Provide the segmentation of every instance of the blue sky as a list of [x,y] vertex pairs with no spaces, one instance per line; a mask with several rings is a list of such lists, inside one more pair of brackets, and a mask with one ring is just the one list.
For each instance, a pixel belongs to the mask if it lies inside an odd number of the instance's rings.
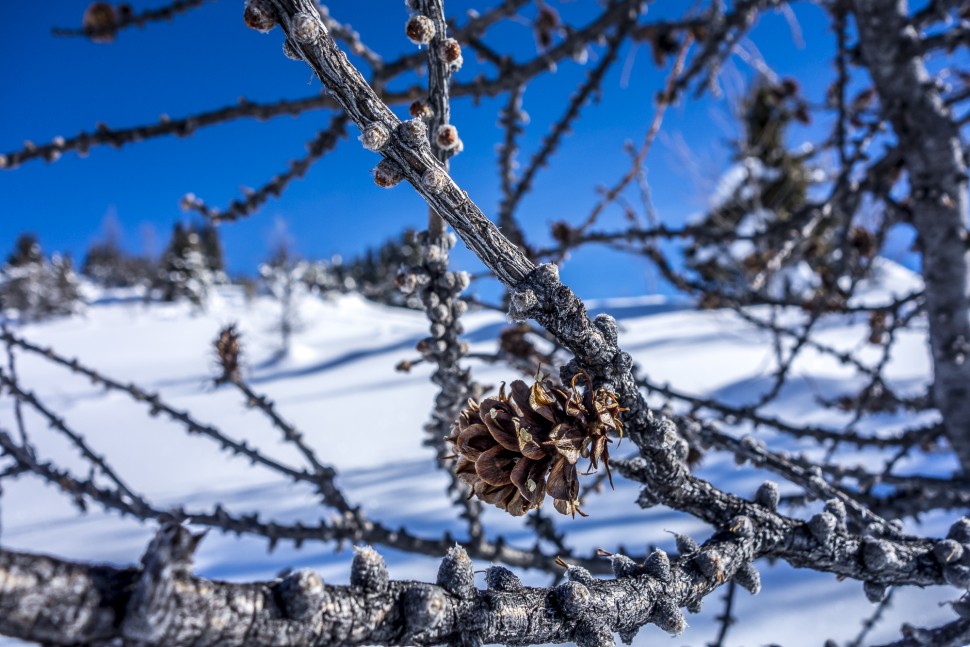
[[[211,1],[173,21],[126,30],[110,45],[50,35],[52,26],[78,26],[86,0],[63,0],[54,4],[10,3],[0,30],[0,81],[7,97],[0,105],[0,153],[20,148],[26,138],[38,143],[92,129],[100,121],[117,128],[155,122],[163,112],[175,118],[231,104],[241,97],[260,102],[309,96],[321,89],[305,65],[282,56],[280,30],[261,35],[243,26],[241,0]],[[241,120],[205,129],[188,138],[160,138],[120,148],[94,148],[85,159],[71,152],[52,165],[38,160],[0,174],[0,252],[5,254],[20,231],[36,231],[45,250],[69,252],[79,261],[91,242],[101,238],[108,218],[118,223],[127,249],[160,252],[174,222],[190,218],[179,209],[180,197],[191,191],[214,206],[225,206],[245,186],[258,187],[304,152],[304,143],[329,122],[330,112],[316,111],[262,122]],[[247,220],[221,226],[230,270],[252,274],[257,263],[268,255],[283,221],[298,253],[310,258],[356,254],[408,227],[421,228],[427,218],[424,203],[405,185],[389,191],[374,187],[369,172],[378,157],[362,149],[353,133],[283,194]],[[551,221],[584,219],[597,200],[596,187],[614,183],[628,167],[625,141],[641,142],[654,112],[652,98],[662,86],[665,71],[656,68],[647,46],[622,50],[620,63],[606,79],[601,102],[586,107],[578,125],[537,180],[537,190],[522,203],[523,226],[544,241]],[[648,159],[648,177],[657,213],[667,223],[678,223],[705,207],[710,189],[730,157],[730,140],[738,134],[731,105],[754,72],[750,65],[735,56],[720,77],[725,96],[683,102],[668,111],[663,131]],[[750,39],[779,76],[796,76],[808,97],[819,102],[830,79],[834,37],[819,6],[795,4],[803,43],[797,43],[786,17],[776,12],[762,18]],[[495,123],[501,100],[455,100],[452,115],[466,148],[452,163],[453,175],[487,214],[495,215],[500,195],[495,146],[502,134]],[[654,291],[661,287],[647,262],[593,248],[575,255],[563,268],[564,279],[583,297],[626,296]],[[389,57],[413,49],[402,33],[407,12],[401,0],[328,2],[332,16],[359,29],[365,42]],[[594,59],[586,68],[570,61],[528,88],[523,101],[532,123],[521,144],[520,161],[527,161]],[[522,58],[535,54],[535,43],[527,24],[508,24],[491,43]],[[565,18],[590,16],[594,3],[551,1]],[[669,15],[684,4],[667,0],[650,4],[650,16]],[[808,132],[792,133],[793,143],[817,136],[826,122],[822,116]],[[495,71],[469,59],[459,78]],[[458,263],[473,271],[482,268],[466,251],[458,252]],[[474,2],[448,2],[449,13],[464,13]],[[157,6],[157,2],[132,2],[136,10]]]

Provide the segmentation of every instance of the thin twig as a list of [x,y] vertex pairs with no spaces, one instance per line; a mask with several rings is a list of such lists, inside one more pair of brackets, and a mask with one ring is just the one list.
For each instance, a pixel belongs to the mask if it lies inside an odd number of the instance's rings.
[[322,130],[306,144],[307,154],[302,158],[291,161],[287,170],[274,176],[271,180],[257,190],[247,192],[244,198],[233,200],[227,207],[220,209],[209,207],[204,201],[193,194],[186,195],[182,201],[183,209],[194,211],[213,222],[230,222],[253,215],[271,196],[278,197],[294,179],[302,177],[312,165],[327,153],[333,150],[346,133],[347,116],[341,113],[333,117],[328,128]]

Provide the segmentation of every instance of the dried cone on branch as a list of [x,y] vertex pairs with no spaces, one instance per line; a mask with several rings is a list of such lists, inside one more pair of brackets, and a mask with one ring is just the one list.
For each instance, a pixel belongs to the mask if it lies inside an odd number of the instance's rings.
[[114,39],[118,24],[118,15],[114,7],[106,2],[94,2],[86,8],[82,21],[82,28],[92,41],[100,43],[111,43]]
[[234,324],[229,324],[220,330],[219,334],[214,344],[217,360],[222,373],[216,380],[216,385],[235,381],[241,378],[241,370],[240,359],[241,349],[240,334]]
[[[456,449],[456,475],[471,486],[474,496],[517,516],[541,505],[547,493],[553,498],[556,510],[563,514],[587,516],[579,509],[577,464],[581,458],[590,460],[590,471],[597,469],[601,459],[612,484],[607,446],[611,441],[607,434],[614,431],[622,437],[621,410],[616,395],[603,389],[592,390],[588,375],[576,374],[568,391],[556,387],[548,380],[538,381],[530,387],[519,379],[511,383],[509,395],[502,386],[497,397],[484,399],[481,404],[469,399],[469,406],[461,412],[449,440]],[[582,375],[588,386],[583,392],[576,388],[576,381]]]

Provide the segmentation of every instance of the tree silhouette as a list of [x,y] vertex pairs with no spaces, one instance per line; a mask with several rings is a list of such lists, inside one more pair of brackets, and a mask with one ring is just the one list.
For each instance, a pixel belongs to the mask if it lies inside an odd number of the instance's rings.
[[36,235],[23,233],[16,242],[14,250],[10,253],[5,264],[0,267],[0,310],[8,309],[16,314],[21,322],[34,321],[56,316],[75,313],[82,305],[81,287],[73,269],[72,259],[55,254],[52,258],[45,258]]
[[166,301],[173,301],[181,297],[187,298],[197,306],[203,307],[207,301],[210,289],[213,284],[225,282],[224,267],[222,252],[217,233],[211,225],[186,227],[181,223],[176,223],[173,228],[172,237],[161,261],[161,265],[154,286],[160,290],[162,299]]

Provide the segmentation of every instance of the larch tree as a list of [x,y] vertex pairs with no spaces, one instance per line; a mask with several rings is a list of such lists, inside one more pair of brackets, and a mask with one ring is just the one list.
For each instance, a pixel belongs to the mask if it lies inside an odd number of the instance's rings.
[[[429,334],[416,348],[438,390],[425,429],[425,441],[443,460],[460,535],[429,536],[407,528],[392,529],[349,500],[311,442],[240,372],[240,339],[230,326],[217,340],[221,384],[239,390],[248,404],[262,410],[306,461],[305,468],[284,464],[171,406],[160,396],[34,343],[12,326],[0,333],[12,360],[0,372],[0,387],[15,406],[36,409],[83,451],[93,475],[81,477],[35,454],[21,415],[0,423],[1,479],[34,475],[74,498],[159,524],[139,565],[125,568],[79,563],[0,548],[0,634],[44,644],[239,645],[453,645],[565,643],[591,647],[631,641],[645,624],[679,636],[704,599],[725,588],[760,592],[759,565],[778,560],[856,582],[879,609],[893,587],[951,587],[953,618],[939,627],[907,627],[897,645],[962,645],[970,639],[970,520],[960,515],[970,504],[970,318],[967,284],[967,122],[970,76],[958,66],[970,43],[970,9],[956,0],[933,0],[911,9],[904,0],[819,0],[836,42],[831,83],[822,103],[807,101],[797,83],[773,75],[770,60],[757,60],[739,155],[749,174],[713,212],[686,226],[658,223],[648,203],[629,198],[643,190],[646,162],[668,107],[706,93],[765,12],[791,11],[786,0],[677,3],[680,16],[654,20],[643,0],[603,0],[586,23],[571,24],[546,0],[498,0],[466,16],[449,18],[443,0],[409,0],[400,35],[421,48],[392,60],[341,22],[339,2],[328,7],[310,0],[247,0],[241,15],[247,26],[280,39],[283,55],[307,65],[327,91],[304,100],[262,104],[244,100],[231,107],[127,129],[108,128],[20,148],[0,157],[4,169],[105,145],[126,146],[146,138],[179,135],[237,118],[329,110],[330,116],[299,161],[222,209],[189,195],[182,205],[215,223],[250,217],[352,132],[374,156],[373,179],[379,187],[416,192],[428,205],[427,228],[413,237],[416,254],[397,272],[397,285],[427,312]],[[165,508],[132,490],[67,424],[20,383],[13,355],[39,355],[131,398],[293,482],[311,484],[334,517],[315,526],[272,522],[229,512]],[[666,281],[707,308],[729,309],[772,338],[776,354],[767,390],[747,406],[698,397],[651,379],[623,347],[615,318],[591,315],[560,277],[559,265],[569,253],[596,244],[649,261]],[[630,145],[630,168],[601,192],[592,210],[553,224],[547,238],[526,224],[522,202],[603,86],[605,76],[639,43],[668,71],[640,145]],[[596,478],[637,482],[643,510],[661,506],[706,522],[711,533],[701,541],[678,535],[677,552],[583,555],[570,550],[548,509],[573,517],[585,513],[577,465],[581,458],[600,468]],[[265,582],[225,583],[194,576],[191,558],[201,540],[187,524],[286,542],[355,542],[348,586],[329,585],[308,569]],[[448,171],[464,147],[455,97],[502,98],[497,172],[503,195],[496,213],[486,213]],[[810,351],[840,362],[864,385],[817,405],[847,414],[838,428],[784,419],[770,412],[799,359]],[[450,260],[455,244],[466,246],[505,290],[500,305],[514,323],[501,331],[492,356],[472,358],[462,337],[470,276]],[[521,168],[517,157],[529,124],[523,112],[524,89],[570,60],[589,70]],[[879,251],[898,226],[913,227],[923,289],[875,301],[856,298],[880,266]],[[56,32],[108,43],[129,29],[198,9],[202,0],[187,0],[143,12],[98,1],[89,6],[80,28]],[[934,376],[925,394],[902,393],[885,370],[901,334],[925,326]],[[733,492],[694,474],[697,461],[714,452],[732,455],[771,475],[755,492]],[[441,557],[440,567],[421,581],[392,580],[378,551],[381,547]],[[527,516],[536,539],[530,548],[495,535],[482,520],[483,505]],[[864,350],[835,348],[820,333],[827,322],[846,317],[865,322]],[[902,457],[952,453],[961,470],[951,476],[898,471]],[[534,57],[505,51],[494,31],[511,22],[527,22],[537,43]],[[867,433],[857,423],[899,409],[927,415],[915,427]],[[826,115],[819,142],[795,151],[784,135],[789,124]],[[481,360],[509,368],[509,386],[488,396],[471,370]],[[821,458],[805,458],[746,432],[754,428],[819,445]],[[905,524],[931,512],[953,515],[947,537],[923,536]],[[510,567],[540,569],[562,579],[548,587],[524,586]],[[851,465],[854,448],[884,457],[882,470]],[[405,90],[391,90],[391,81],[418,70],[427,76]],[[637,450],[629,459],[609,454],[621,435]],[[603,227],[603,214],[613,208],[627,215],[624,226]],[[476,56],[486,73],[464,79],[461,65]],[[717,645],[723,644],[731,622],[730,595]],[[797,504],[818,501],[818,511],[802,519]],[[183,271],[186,256],[173,252],[171,272]],[[803,268],[808,278],[794,290],[792,268]],[[474,570],[488,562],[483,589],[476,585]],[[558,376],[536,377],[539,366],[555,367]]]

